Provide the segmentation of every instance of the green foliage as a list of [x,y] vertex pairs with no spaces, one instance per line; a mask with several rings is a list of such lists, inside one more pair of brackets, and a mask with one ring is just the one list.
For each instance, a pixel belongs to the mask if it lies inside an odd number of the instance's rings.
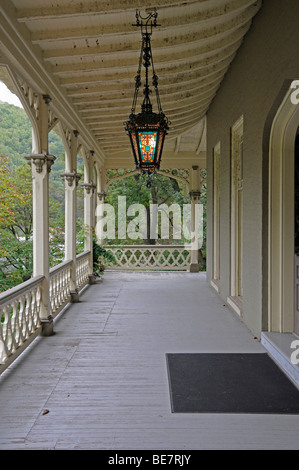
[[[32,263],[32,252],[33,248],[32,243],[33,218],[32,207],[32,181],[30,168],[28,164],[24,162],[21,166],[10,168],[10,163],[8,158],[0,156],[0,186],[1,190],[0,209],[0,291],[3,291],[27,280],[31,277],[33,268]],[[50,239],[50,267],[55,266],[64,259],[64,212],[61,212],[59,203],[52,198],[50,200],[50,231],[49,235]]]
[[0,230],[1,242],[0,250],[2,253],[0,264],[0,292],[8,289],[29,279],[32,274],[32,240],[21,241],[15,237],[7,230]]
[[[151,186],[149,189],[146,184],[148,179],[147,175],[136,174],[113,182],[109,187],[106,202],[112,205],[115,211],[116,233],[116,240],[108,240],[108,244],[155,244],[156,240],[151,239],[150,234],[150,226],[149,209],[151,204],[156,204],[159,206],[163,204],[170,206],[173,204],[178,204],[182,208],[184,204],[190,204],[190,199],[187,186],[173,178],[158,174],[151,178]],[[118,238],[118,196],[125,196],[127,208],[133,204],[141,204],[146,208],[147,214],[147,232],[142,239],[132,241],[129,237],[125,240]],[[201,271],[206,269],[206,186],[203,185],[199,203],[203,205],[203,242],[202,246],[199,250],[199,262]],[[182,237],[180,240],[172,238],[163,242],[169,244],[183,244],[186,240]],[[174,222],[170,211],[170,229],[174,230]],[[160,232],[160,225],[158,228],[158,243],[162,244]],[[129,224],[133,217],[127,216],[127,224]],[[170,236],[174,233],[170,231]],[[161,221],[159,218],[159,225]]]
[[[163,204],[171,205],[172,204],[177,204],[181,207],[190,202],[189,195],[187,191],[187,186],[172,178],[157,174],[150,178],[151,183],[151,187],[147,187],[147,183],[148,179],[147,175],[136,174],[114,182],[108,188],[107,202],[115,208],[116,222],[118,221],[118,196],[125,196],[127,207],[134,204],[140,204],[144,206],[146,210],[147,222],[147,231],[144,235],[144,239],[134,240],[134,243],[149,244],[155,244],[155,240],[151,238],[150,233],[151,229],[150,210],[150,204],[156,204],[159,206]],[[118,227],[116,223],[116,238],[114,243],[131,244],[133,240],[119,240],[118,235]],[[133,217],[127,216],[127,228]],[[185,242],[183,240],[174,240],[175,245],[176,244]],[[170,220],[170,225],[173,230],[173,221],[171,215]],[[167,243],[172,243],[168,239]],[[160,238],[159,243],[162,242]]]
[[[23,109],[9,104],[0,102],[0,154],[3,155],[9,156],[11,168],[21,166],[24,162],[24,156],[30,154],[32,150],[32,128],[31,123],[27,115]],[[57,156],[64,152],[64,148],[61,139],[54,130],[49,133],[49,152],[57,157]],[[56,159],[55,164],[52,168],[57,167],[53,170],[61,173],[62,165],[64,170],[64,163],[59,164]]]
[[104,260],[114,263],[115,263],[115,259],[114,256],[103,247],[97,244],[95,237],[93,240],[93,272],[96,274],[102,274],[104,270]]
[[[15,106],[0,102],[0,292],[27,280],[32,274],[32,181],[30,167],[23,157],[31,153],[32,145],[32,126],[24,110]],[[49,191],[50,195],[49,208],[50,267],[55,266],[63,260],[64,256],[64,183],[60,175],[64,172],[65,165],[64,156],[64,147],[60,138],[55,131],[50,131],[49,136],[49,153],[55,155],[56,159],[51,169],[49,181]],[[79,199],[79,206],[83,201]]]
[[0,291],[3,291],[30,278],[32,271],[32,242],[31,238],[32,230],[32,212],[31,179],[30,170],[27,164],[23,164],[19,168],[15,167],[9,171],[9,159],[5,157],[1,156],[0,161],[1,170],[0,175],[1,197],[0,212]]
[[30,121],[24,110],[18,107],[4,103],[0,103],[0,154],[5,155],[9,155],[11,167],[16,167],[24,163],[24,156],[31,153],[32,129]]

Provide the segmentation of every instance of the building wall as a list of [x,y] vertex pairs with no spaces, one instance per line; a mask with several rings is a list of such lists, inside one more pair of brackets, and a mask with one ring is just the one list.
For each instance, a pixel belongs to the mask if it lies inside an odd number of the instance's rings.
[[221,146],[220,167],[220,295],[225,302],[230,294],[230,225],[231,129],[238,119],[243,116],[244,127],[243,142],[243,320],[252,332],[259,337],[262,330],[267,328],[267,224],[268,158],[267,144],[271,125],[271,120],[285,91],[293,79],[299,79],[299,58],[298,54],[299,34],[298,22],[299,14],[299,0],[264,0],[263,5],[254,19],[253,24],[224,79],[207,115],[207,158],[208,180],[207,255],[207,272],[208,280],[212,279],[213,248],[213,149],[219,141]]

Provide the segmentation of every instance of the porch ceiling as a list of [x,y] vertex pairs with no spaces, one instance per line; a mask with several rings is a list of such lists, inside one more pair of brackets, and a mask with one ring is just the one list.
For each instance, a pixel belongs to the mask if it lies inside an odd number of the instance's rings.
[[77,0],[6,0],[0,10],[3,16],[1,35],[5,28],[5,22],[15,31],[43,72],[56,87],[51,90],[43,90],[51,95],[54,109],[61,101],[59,94],[65,99],[83,129],[87,128],[97,151],[104,159],[114,157],[131,157],[130,145],[123,124],[128,117],[131,108],[141,43],[140,30],[134,27],[136,8],[145,14],[146,9],[157,7],[159,27],[155,28],[152,38],[152,49],[155,68],[159,78],[159,89],[163,111],[172,123],[165,146],[165,151],[178,153],[186,151],[196,153],[205,149],[203,122],[206,112],[257,11],[261,3],[255,0],[154,0],[100,0],[81,1]]

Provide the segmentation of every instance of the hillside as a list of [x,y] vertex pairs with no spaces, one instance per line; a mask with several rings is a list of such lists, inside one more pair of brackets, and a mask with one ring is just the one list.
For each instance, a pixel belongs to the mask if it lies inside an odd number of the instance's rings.
[[24,110],[15,106],[0,102],[0,153],[8,156],[13,166],[19,166],[24,163],[24,155],[31,153],[31,143],[32,139],[31,134],[31,124]]
[[[0,293],[29,279],[32,273],[32,181],[30,168],[24,156],[30,154],[32,150],[32,130],[30,121],[23,109],[0,101],[0,151],[1,155],[0,176],[0,272]],[[51,238],[49,250],[50,266],[54,266],[60,263],[64,256],[62,247],[64,242],[65,184],[61,176],[65,169],[64,150],[61,138],[52,130],[49,136],[49,153],[55,155],[56,159],[49,176],[49,223]],[[78,251],[83,250],[81,230],[82,220],[82,191],[79,186],[77,205],[78,209],[77,215]]]
[[[32,129],[30,121],[23,109],[0,101],[0,152],[8,156],[12,162],[13,165],[18,166],[24,162],[23,157],[27,154],[31,154],[32,142]],[[49,143],[50,153],[58,157],[64,150],[64,148],[60,138],[53,130],[49,135]]]
[[[0,101],[0,153],[7,156],[10,161],[11,168],[23,165],[25,161],[24,156],[31,153],[32,145],[32,129],[30,121],[23,109]],[[49,134],[49,152],[56,157],[55,163],[52,167],[50,175],[50,194],[60,203],[64,203],[64,184],[60,176],[64,171],[64,148],[60,138],[53,130]]]

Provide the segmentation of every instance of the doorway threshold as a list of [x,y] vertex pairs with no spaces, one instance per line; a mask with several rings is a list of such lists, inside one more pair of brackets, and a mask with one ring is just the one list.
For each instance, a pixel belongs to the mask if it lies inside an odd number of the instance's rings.
[[[275,362],[282,368],[289,377],[296,385],[299,389],[299,338],[295,333],[262,332],[261,337],[261,342]],[[297,343],[293,342],[297,341]],[[297,364],[294,362],[298,362]]]
[[243,307],[243,300],[242,296],[228,296],[227,298],[227,302],[230,307],[241,317],[242,317]]

